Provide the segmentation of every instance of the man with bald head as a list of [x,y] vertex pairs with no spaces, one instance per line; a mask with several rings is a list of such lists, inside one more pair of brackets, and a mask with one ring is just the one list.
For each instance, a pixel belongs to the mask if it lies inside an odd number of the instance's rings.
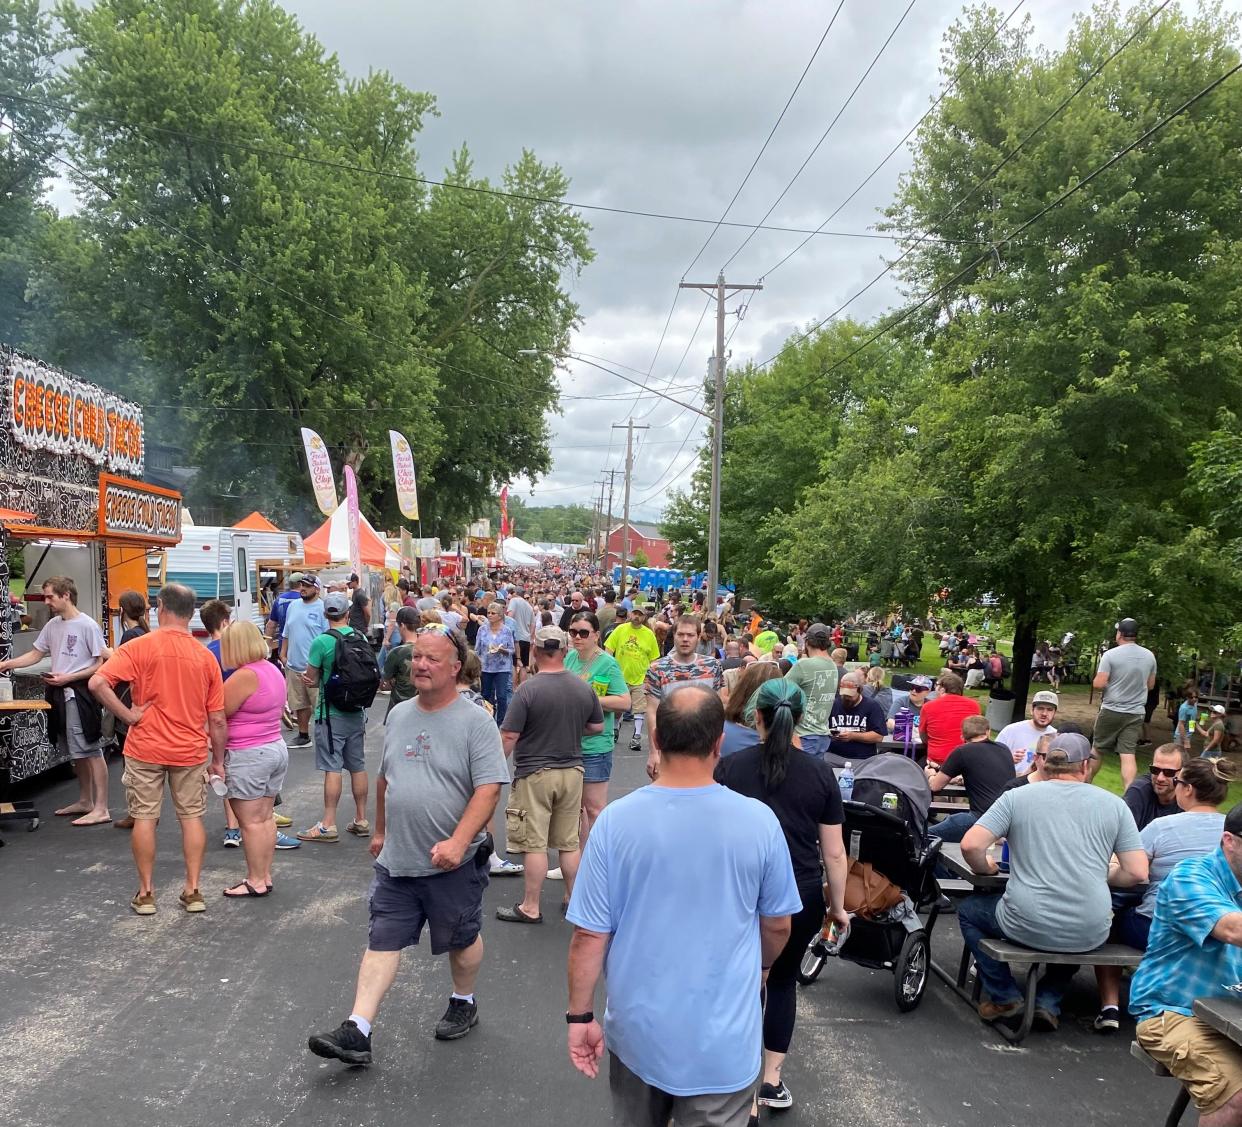
[[747,1123],[761,1060],[761,984],[789,938],[791,913],[802,909],[787,845],[778,820],[768,807],[713,782],[723,736],[724,711],[711,687],[691,682],[671,687],[659,704],[655,734],[662,765],[655,782],[607,805],[591,830],[567,915],[575,928],[569,951],[568,1049],[572,1065],[589,1077],[596,1077],[604,1051],[603,1030],[592,1009],[596,986],[606,966],[609,1083],[615,1124],[690,1122],[739,1127]]
[[370,889],[370,930],[351,1014],[336,1030],[309,1038],[311,1052],[352,1065],[371,1064],[371,1028],[381,1001],[395,979],[403,948],[417,944],[426,924],[433,956],[448,952],[453,989],[446,1012],[434,1029],[437,1040],[463,1038],[479,1020],[473,989],[482,960],[482,896],[487,884],[491,842],[486,828],[509,776],[496,726],[488,713],[457,693],[457,677],[468,653],[463,635],[438,624],[418,631],[410,671],[418,696],[393,707],[386,721],[383,755],[377,780],[375,828],[370,847],[376,874]]

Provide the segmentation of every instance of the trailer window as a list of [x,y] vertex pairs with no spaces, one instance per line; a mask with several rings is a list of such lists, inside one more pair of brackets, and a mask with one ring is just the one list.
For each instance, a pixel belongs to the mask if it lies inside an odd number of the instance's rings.
[[237,572],[238,592],[244,592],[248,590],[248,572],[246,556],[246,549],[240,546],[237,550]]

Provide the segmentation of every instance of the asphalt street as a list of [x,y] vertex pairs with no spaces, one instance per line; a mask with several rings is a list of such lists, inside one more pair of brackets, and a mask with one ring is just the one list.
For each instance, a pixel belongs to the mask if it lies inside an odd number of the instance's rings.
[[[60,776],[30,790],[46,817],[36,833],[9,830],[0,857],[0,1010],[7,1041],[0,1057],[0,1121],[11,1127],[142,1122],[163,1127],[215,1127],[223,1121],[266,1127],[295,1123],[384,1127],[570,1123],[592,1127],[610,1122],[605,1077],[590,1082],[571,1069],[565,1050],[565,959],[570,930],[556,908],[564,886],[550,881],[544,892],[544,926],[500,924],[493,911],[520,898],[520,880],[493,879],[486,898],[486,957],[478,989],[480,1024],[465,1040],[440,1044],[431,1036],[450,989],[446,964],[421,947],[408,953],[376,1025],[373,1067],[351,1070],[308,1053],[307,1034],[335,1027],[348,1014],[359,957],[366,941],[367,842],[350,838],[276,854],[275,894],[263,900],[226,901],[219,893],[243,875],[241,851],[221,848],[222,809],[213,801],[208,817],[209,847],[202,885],[209,911],[187,916],[176,904],[181,879],[177,827],[169,806],[159,829],[158,915],[139,919],[127,907],[136,884],[126,834],[110,828],[74,828],[50,812],[76,796],[75,784]],[[798,1026],[785,1078],[797,1101],[793,1110],[763,1116],[782,1125],[1060,1125],[1072,1117],[1099,1125],[1161,1123],[1174,1094],[1173,1081],[1155,1079],[1127,1055],[1133,1027],[1107,1039],[1089,1032],[1096,996],[1090,974],[1081,971],[1061,1030],[1011,1048],[934,978],[919,1009],[903,1016],[894,1008],[891,974],[833,961],[816,984],[800,992]],[[309,748],[293,751],[284,809],[303,828],[318,818],[321,786]],[[611,798],[644,784],[643,756],[625,752],[628,724],[617,755]],[[938,961],[955,965],[960,943],[952,916],[938,923],[932,947]],[[124,812],[119,763],[111,769],[114,817]],[[368,735],[368,764],[376,768],[382,740],[374,724]]]

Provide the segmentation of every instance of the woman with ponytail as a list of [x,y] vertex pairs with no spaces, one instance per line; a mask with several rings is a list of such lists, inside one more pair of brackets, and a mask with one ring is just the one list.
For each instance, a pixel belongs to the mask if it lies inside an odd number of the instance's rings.
[[764,682],[757,691],[755,718],[759,742],[719,762],[715,772],[717,783],[767,804],[779,821],[787,842],[803,907],[792,919],[789,941],[768,970],[764,1026],[764,1067],[756,1104],[773,1108],[790,1108],[793,1100],[780,1075],[790,1046],[796,1015],[796,976],[804,950],[823,924],[825,913],[825,873],[829,916],[842,928],[849,922],[843,907],[847,864],[842,835],[843,807],[834,773],[827,764],[803,751],[794,732],[806,705],[801,688],[782,677]]
[[[1179,813],[1156,818],[1139,833],[1149,860],[1149,880],[1140,904],[1116,912],[1110,939],[1146,951],[1160,883],[1181,860],[1205,855],[1215,850],[1220,842],[1225,816],[1217,809],[1228,797],[1229,784],[1238,776],[1235,767],[1228,760],[1195,758],[1186,762],[1183,752],[1183,764],[1175,779],[1174,794]],[[1093,1025],[1097,1032],[1113,1032],[1119,1028],[1119,996],[1121,969],[1113,967],[1098,967],[1097,981],[1101,997],[1101,1009]],[[1178,754],[1180,750],[1176,744],[1165,744],[1156,751]]]

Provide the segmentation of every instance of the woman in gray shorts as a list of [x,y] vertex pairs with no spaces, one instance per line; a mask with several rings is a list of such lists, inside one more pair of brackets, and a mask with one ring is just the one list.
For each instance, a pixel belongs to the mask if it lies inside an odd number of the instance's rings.
[[271,866],[277,834],[272,805],[284,782],[288,764],[288,752],[280,728],[285,698],[285,680],[275,665],[268,660],[268,645],[256,626],[248,621],[232,622],[221,638],[222,665],[233,672],[223,686],[228,732],[225,779],[235,815],[239,821],[247,869],[247,878],[223,891],[227,898],[266,897],[272,890]]

